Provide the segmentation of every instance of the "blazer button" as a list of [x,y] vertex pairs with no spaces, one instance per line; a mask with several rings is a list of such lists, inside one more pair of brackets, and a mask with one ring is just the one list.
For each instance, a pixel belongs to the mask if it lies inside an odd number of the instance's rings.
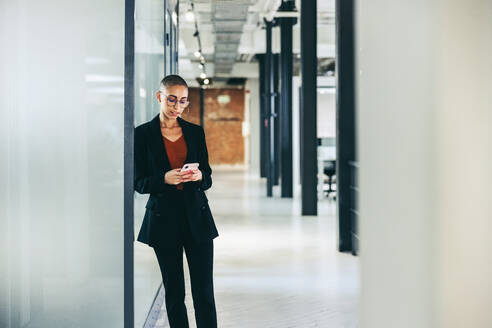
[[207,207],[205,205],[202,205],[201,209],[203,210]]

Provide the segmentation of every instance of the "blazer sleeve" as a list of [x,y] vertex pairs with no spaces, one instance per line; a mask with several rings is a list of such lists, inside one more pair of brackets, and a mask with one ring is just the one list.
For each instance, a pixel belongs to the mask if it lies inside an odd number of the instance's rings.
[[144,132],[141,128],[136,128],[134,131],[134,190],[141,194],[146,194],[161,193],[169,190],[172,186],[165,183],[165,172],[161,172],[157,174],[152,174],[149,169],[149,164],[148,162],[150,158],[148,152],[148,148],[145,143]]
[[203,127],[200,126],[199,129],[200,148],[199,167],[202,173],[202,181],[198,183],[198,187],[204,191],[208,189],[212,186],[212,170],[209,164],[208,153],[205,135]]

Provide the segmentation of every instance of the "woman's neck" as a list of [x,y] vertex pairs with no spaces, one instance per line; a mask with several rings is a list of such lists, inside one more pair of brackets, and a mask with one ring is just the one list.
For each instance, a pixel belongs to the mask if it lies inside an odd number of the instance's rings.
[[179,124],[175,118],[166,118],[162,112],[161,111],[159,115],[160,123],[161,127],[168,128],[173,128],[179,125]]

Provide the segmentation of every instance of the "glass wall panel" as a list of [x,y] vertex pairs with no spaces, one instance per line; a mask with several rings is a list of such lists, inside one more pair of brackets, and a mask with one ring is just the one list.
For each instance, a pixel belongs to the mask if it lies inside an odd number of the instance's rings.
[[0,256],[0,327],[123,327],[123,180],[124,2],[114,0],[102,1],[48,1],[18,0],[0,2],[0,43],[2,48],[0,60],[0,99],[1,117],[0,176],[2,180],[0,198]]
[[172,40],[173,40],[172,44],[173,62],[173,72],[176,73],[177,71],[177,62],[178,56],[177,49],[178,39],[177,41],[178,34],[178,30],[177,26],[173,21],[173,35]]
[[[164,39],[164,12],[165,4],[164,0],[136,0],[135,43],[135,126],[150,120],[159,113],[159,106],[155,94],[159,87],[160,80],[165,76]],[[134,245],[135,252],[134,256],[135,264],[134,270],[135,276],[135,327],[142,327],[162,280],[157,260],[152,249],[146,245],[136,241]],[[135,237],[137,236],[144,216],[145,206],[148,196],[135,193],[135,228]]]
[[159,83],[164,75],[164,48],[163,44],[164,36],[164,0],[136,0],[136,7],[135,36],[135,87],[136,93],[135,97],[136,101],[136,125],[150,120],[154,114],[159,112],[158,104],[155,98],[155,93],[159,87]]
[[174,52],[172,46],[174,42],[174,33],[175,29],[171,19],[170,35],[170,56],[169,61],[170,69],[170,73],[174,73]]
[[171,41],[171,25],[172,27],[171,20],[171,16],[168,10],[166,10],[165,26],[166,28],[166,50],[165,48],[166,54],[166,75],[171,74],[172,70],[172,66]]
[[173,71],[174,73],[178,73],[178,59],[179,31],[179,5],[172,6],[173,10],[173,32],[174,30],[173,37],[172,49],[173,53]]

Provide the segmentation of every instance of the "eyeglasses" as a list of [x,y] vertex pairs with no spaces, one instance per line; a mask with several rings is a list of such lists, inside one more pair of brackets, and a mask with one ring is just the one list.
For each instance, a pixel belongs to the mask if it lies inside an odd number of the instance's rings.
[[167,97],[166,95],[167,105],[171,107],[175,107],[177,105],[182,108],[186,108],[189,104],[189,101],[185,99],[180,99],[178,102],[178,98],[176,96],[172,95],[168,95]]

